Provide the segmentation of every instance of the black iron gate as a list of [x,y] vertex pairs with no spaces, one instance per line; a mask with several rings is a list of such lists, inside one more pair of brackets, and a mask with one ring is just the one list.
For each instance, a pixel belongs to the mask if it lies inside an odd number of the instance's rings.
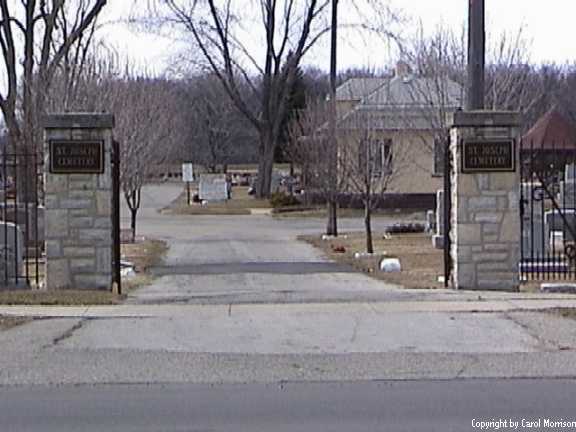
[[521,141],[520,147],[521,173],[520,202],[521,230],[521,252],[520,275],[522,281],[541,280],[576,279],[576,146],[571,143],[538,143]]
[[17,152],[10,152],[5,148],[0,150],[0,289],[29,288],[39,288],[43,280],[43,267],[41,263],[44,246],[44,200],[42,175],[43,171],[42,158],[35,153]]

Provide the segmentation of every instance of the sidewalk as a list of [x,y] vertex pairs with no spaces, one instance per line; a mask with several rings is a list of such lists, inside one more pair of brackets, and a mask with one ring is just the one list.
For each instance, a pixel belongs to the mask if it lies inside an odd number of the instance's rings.
[[527,294],[487,293],[483,292],[478,294],[481,299],[464,300],[460,299],[403,301],[369,302],[340,302],[314,303],[234,304],[230,305],[168,304],[157,305],[149,304],[130,304],[99,306],[16,306],[0,305],[0,315],[5,315],[47,318],[66,318],[133,317],[165,317],[183,315],[201,311],[223,312],[227,314],[230,310],[248,312],[253,311],[280,310],[290,313],[304,314],[317,312],[321,310],[326,312],[345,313],[360,307],[366,307],[382,313],[419,312],[453,313],[538,311],[547,309],[568,308],[576,308],[576,296],[557,294]]

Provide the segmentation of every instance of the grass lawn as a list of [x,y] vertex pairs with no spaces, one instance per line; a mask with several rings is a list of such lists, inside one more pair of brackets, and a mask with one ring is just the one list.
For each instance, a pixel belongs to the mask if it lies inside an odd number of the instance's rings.
[[[372,277],[409,288],[430,289],[442,288],[444,284],[438,283],[438,277],[443,275],[443,251],[433,248],[429,236],[423,233],[413,234],[392,234],[389,239],[385,239],[382,233],[374,232],[374,248],[377,255],[369,258],[355,259],[353,254],[365,251],[365,235],[361,233],[346,234],[347,238],[341,238],[329,240],[323,240],[317,236],[303,236],[299,238],[320,249],[330,258],[338,262],[348,264]],[[399,273],[381,273],[378,268],[380,260],[384,256],[400,258],[403,271]]]
[[[300,209],[296,208],[291,208],[287,211],[274,211],[274,217],[281,218],[327,218],[326,207],[308,208],[304,208]],[[372,216],[376,218],[381,217],[393,217],[398,220],[407,219],[423,220],[424,216],[423,212],[392,210],[382,210],[378,211],[373,211]],[[364,218],[364,209],[352,209],[342,208],[338,210],[338,218]]]
[[[167,208],[162,211],[172,214],[187,215],[247,215],[251,214],[250,208],[271,208],[270,204],[268,200],[257,199],[248,194],[248,187],[240,186],[236,186],[232,188],[232,196],[230,200],[223,202],[213,202],[203,206],[198,203],[191,203],[190,207],[187,204],[187,194],[183,185],[183,190],[179,197]],[[192,191],[193,195],[197,191]]]

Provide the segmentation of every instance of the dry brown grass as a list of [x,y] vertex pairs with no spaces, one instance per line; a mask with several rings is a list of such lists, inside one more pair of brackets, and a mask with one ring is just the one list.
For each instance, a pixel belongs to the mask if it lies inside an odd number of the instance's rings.
[[[382,255],[368,258],[354,259],[354,253],[365,251],[365,235],[361,233],[347,234],[347,239],[341,238],[325,241],[316,236],[304,236],[300,238],[320,249],[330,258],[336,261],[348,264],[372,277],[394,284],[401,285],[407,288],[432,289],[442,288],[444,284],[438,283],[438,277],[443,274],[443,252],[432,247],[429,235],[423,234],[394,234],[388,239],[384,239],[383,233],[374,233],[374,250]],[[379,271],[379,262],[382,256],[395,257],[400,259],[403,271],[399,273],[384,273]],[[340,253],[334,251],[342,246],[346,252]]]
[[30,290],[16,290],[14,291],[0,291],[0,304],[7,305],[33,305],[56,306],[73,306],[96,305],[112,305],[121,303],[122,297],[107,291],[81,290],[48,291]]
[[0,316],[0,331],[7,330],[11,329],[12,328],[26,323],[32,321],[32,319],[24,317],[2,316]]
[[[57,306],[111,305],[120,304],[125,297],[109,291],[91,290],[77,290],[45,291],[36,289],[26,290],[0,291],[0,304],[7,305],[34,305]],[[160,263],[168,249],[166,243],[158,240],[147,239],[133,244],[122,244],[122,254],[123,258],[134,263],[138,274],[133,278],[123,281],[123,293],[150,283],[153,278],[145,272],[151,267]]]
[[[292,209],[286,212],[274,212],[274,216],[280,218],[326,218],[327,216],[325,207],[318,207],[316,208]],[[380,210],[372,212],[372,217],[378,218],[381,217],[393,217],[397,220],[409,219],[422,220],[423,216],[422,212],[391,210]],[[364,209],[352,209],[342,208],[338,210],[338,218],[364,218]]]
[[230,200],[223,202],[213,202],[203,206],[198,203],[192,203],[189,207],[187,204],[187,194],[185,189],[175,201],[167,208],[162,211],[172,214],[187,215],[247,215],[251,214],[250,208],[272,208],[268,200],[257,199],[248,194],[248,187],[236,186],[232,188],[232,196]]

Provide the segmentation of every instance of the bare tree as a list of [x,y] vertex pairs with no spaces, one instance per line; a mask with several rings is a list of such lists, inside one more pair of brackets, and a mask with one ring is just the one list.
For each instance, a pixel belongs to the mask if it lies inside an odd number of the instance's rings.
[[136,235],[136,228],[137,216],[141,203],[141,190],[154,165],[165,163],[170,157],[171,152],[175,151],[182,137],[180,132],[183,128],[182,118],[179,114],[179,108],[175,102],[177,98],[172,85],[163,80],[134,75],[115,81],[111,87],[113,92],[111,104],[116,118],[115,137],[120,145],[120,157],[121,161],[120,180],[125,199],[131,214],[131,227],[133,240]]
[[289,144],[286,149],[291,160],[300,167],[304,190],[309,197],[318,197],[323,201],[328,201],[330,197],[343,191],[344,176],[331,176],[333,170],[332,161],[326,156],[331,152],[338,149],[330,138],[328,121],[330,117],[330,111],[329,102],[320,99],[309,101],[305,110],[298,113],[288,125]]
[[340,129],[338,139],[339,143],[338,156],[339,176],[345,180],[345,190],[356,195],[361,199],[364,209],[364,221],[367,253],[374,253],[372,229],[372,214],[384,197],[394,179],[405,168],[406,156],[409,151],[403,146],[393,146],[392,134],[377,127],[378,123],[368,112],[364,115],[356,116],[354,122],[349,122],[346,129]]
[[[165,163],[177,150],[184,137],[185,121],[180,105],[184,101],[176,84],[163,79],[154,78],[135,70],[128,60],[120,60],[112,53],[102,48],[91,50],[87,53],[83,68],[72,78],[65,67],[60,68],[54,79],[53,85],[47,101],[51,109],[59,110],[66,109],[78,111],[105,111],[113,113],[116,121],[114,135],[119,144],[120,156],[120,183],[130,214],[132,235],[135,239],[137,216],[141,202],[141,189],[155,165]],[[66,95],[61,95],[66,89],[70,92]]]
[[84,46],[91,40],[96,19],[106,4],[106,0],[77,0],[73,1],[55,0],[47,1],[25,0],[20,1],[0,0],[0,47],[3,55],[4,67],[7,75],[6,90],[0,93],[0,107],[8,129],[10,142],[14,148],[24,148],[35,152],[38,140],[38,117],[44,113],[46,97],[53,78],[59,66],[64,60],[68,60],[73,47]]
[[[259,10],[265,53],[263,62],[257,61],[257,54],[249,49],[242,39],[242,32],[246,31],[238,17],[246,15],[246,2],[209,0],[205,1],[160,0],[169,10],[169,20],[181,26],[190,33],[212,72],[216,75],[236,106],[250,122],[259,134],[259,179],[256,192],[258,197],[267,197],[270,191],[274,154],[280,136],[282,122],[286,114],[288,97],[294,82],[296,70],[302,58],[326,29],[326,25],[317,25],[327,5],[329,0],[308,0],[304,2],[267,0],[254,0],[251,4]],[[247,102],[239,88],[246,83],[257,96],[260,103],[255,107]]]
[[[329,28],[327,13],[330,0],[252,0],[248,2],[236,0],[157,0],[156,3],[168,9],[168,15],[160,18],[164,23],[178,26],[191,36],[207,67],[216,75],[236,106],[257,130],[259,137],[259,181],[257,187],[257,197],[269,196],[275,150],[280,138],[283,121],[287,114],[287,102],[294,83],[296,71],[303,58]],[[244,98],[238,88],[243,85],[248,85],[258,103],[252,104]],[[367,1],[376,11],[381,11],[375,4],[383,4],[378,0]],[[377,21],[379,30],[383,20],[376,20]],[[260,61],[260,46],[262,51],[262,61]],[[382,8],[387,13],[390,9]]]
[[228,95],[213,75],[205,75],[192,78],[181,84],[187,100],[182,100],[187,120],[187,127],[186,139],[182,141],[182,158],[203,165],[211,172],[226,171],[228,165],[240,157],[251,153],[251,142],[255,137],[250,124],[231,102]]

